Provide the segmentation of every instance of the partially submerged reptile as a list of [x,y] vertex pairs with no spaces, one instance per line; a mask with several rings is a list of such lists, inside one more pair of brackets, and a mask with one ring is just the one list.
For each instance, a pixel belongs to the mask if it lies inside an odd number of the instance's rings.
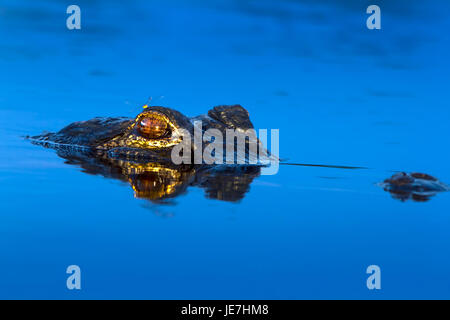
[[[182,130],[186,131],[193,135],[195,122],[202,120],[203,132],[212,128],[224,133],[228,129],[243,131],[254,128],[247,111],[239,105],[219,106],[212,109],[206,115],[190,118],[173,109],[162,107],[148,107],[135,118],[95,118],[91,120],[73,123],[56,133],[47,133],[29,138],[35,143],[57,150],[58,155],[66,159],[67,163],[80,166],[87,173],[96,174],[129,182],[134,189],[136,197],[157,201],[174,197],[184,192],[188,186],[198,186],[205,189],[208,197],[228,201],[237,201],[243,198],[254,178],[260,175],[261,165],[174,165],[171,158],[172,149],[183,141]],[[410,199],[417,201],[425,201],[439,192],[450,190],[447,186],[429,175],[418,173],[399,173],[379,184],[397,199],[404,201]],[[250,150],[245,148],[246,158],[250,158]]]
[[44,133],[38,136],[28,137],[33,143],[56,149],[59,156],[67,160],[66,163],[80,166],[85,173],[96,174],[128,182],[133,187],[136,197],[157,201],[175,197],[185,191],[188,186],[197,186],[205,189],[207,197],[227,201],[238,201],[243,198],[254,178],[260,175],[261,165],[221,165],[191,164],[174,165],[171,159],[172,148],[182,142],[182,129],[193,135],[195,121],[201,121],[203,131],[213,128],[225,133],[225,129],[245,130],[253,128],[247,110],[237,104],[232,106],[218,106],[209,111],[207,115],[190,118],[173,109],[157,106],[147,107],[135,118],[95,118],[91,120],[72,123],[56,133]]
[[[56,133],[45,133],[38,136],[30,137],[34,142],[45,143],[49,146],[53,145],[58,148],[65,146],[76,147],[84,149],[88,148],[96,151],[97,155],[115,159],[123,159],[154,161],[161,163],[172,163],[171,158],[172,148],[179,144],[183,141],[183,133],[187,132],[194,137],[194,122],[202,121],[202,128],[203,132],[209,129],[216,129],[225,135],[226,129],[234,129],[242,131],[254,128],[247,111],[239,105],[232,106],[218,106],[209,111],[207,115],[190,118],[173,109],[158,106],[148,107],[135,118],[95,118],[91,120],[73,123]],[[196,147],[192,142],[192,148]]]

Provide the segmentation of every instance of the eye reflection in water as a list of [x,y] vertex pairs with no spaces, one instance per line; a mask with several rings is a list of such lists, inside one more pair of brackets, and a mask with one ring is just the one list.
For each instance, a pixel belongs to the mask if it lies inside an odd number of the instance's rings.
[[142,163],[106,158],[93,157],[88,153],[81,151],[77,152],[60,150],[56,153],[62,158],[66,159],[65,163],[80,167],[85,174],[100,175],[106,178],[119,180],[130,184],[136,198],[149,200],[154,203],[163,204],[169,199],[173,199],[187,192],[189,187],[198,187],[204,189],[207,198],[231,202],[238,202],[243,199],[248,191],[253,180],[260,175],[261,167],[245,165],[221,166],[172,165],[168,163],[156,163],[152,162]]

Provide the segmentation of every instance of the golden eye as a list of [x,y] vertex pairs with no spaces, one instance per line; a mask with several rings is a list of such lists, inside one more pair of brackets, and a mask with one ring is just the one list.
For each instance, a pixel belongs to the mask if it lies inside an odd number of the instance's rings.
[[151,139],[155,139],[160,138],[167,134],[168,128],[168,124],[164,121],[156,118],[146,117],[140,120],[138,124],[138,129],[142,134]]

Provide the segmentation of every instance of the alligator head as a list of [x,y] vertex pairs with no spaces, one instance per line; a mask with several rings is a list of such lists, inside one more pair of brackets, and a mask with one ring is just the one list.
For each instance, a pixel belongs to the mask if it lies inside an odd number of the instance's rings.
[[260,166],[237,166],[175,165],[171,160],[172,149],[183,141],[183,134],[193,134],[195,121],[202,121],[203,131],[213,128],[225,133],[225,129],[246,130],[253,127],[247,111],[239,105],[233,106],[219,106],[209,111],[207,115],[190,118],[173,109],[162,107],[148,107],[133,119],[129,118],[95,118],[87,121],[75,122],[55,133],[45,133],[29,138],[33,143],[57,150],[57,154],[66,160],[66,163],[78,166],[86,173],[99,175],[128,182],[134,190],[135,197],[156,201],[172,198],[185,192],[189,186],[196,186],[206,190],[207,197],[227,201],[240,201],[248,190],[252,180],[260,174]]
[[[237,104],[232,106],[219,106],[209,111],[207,115],[189,118],[177,111],[169,108],[157,106],[147,108],[133,119],[127,118],[96,118],[86,121],[76,122],[69,125],[56,133],[45,133],[39,136],[29,137],[34,143],[57,149],[64,148],[81,148],[95,150],[98,156],[106,156],[110,158],[128,160],[140,160],[162,162],[170,162],[172,149],[183,141],[183,136],[187,134],[193,135],[195,121],[202,121],[202,131],[204,132],[209,129],[216,129],[225,135],[226,129],[231,129],[245,131],[253,128],[247,110]],[[192,144],[192,148],[196,147]]]

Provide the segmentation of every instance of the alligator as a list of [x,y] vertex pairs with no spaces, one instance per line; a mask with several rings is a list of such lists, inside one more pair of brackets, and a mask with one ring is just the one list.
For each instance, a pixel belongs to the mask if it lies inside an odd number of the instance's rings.
[[[194,135],[194,126],[198,121],[202,121],[202,130],[216,129],[225,135],[227,128],[243,132],[255,128],[250,120],[248,111],[239,105],[213,107],[206,115],[189,118],[176,110],[160,106],[144,106],[144,110],[136,118],[96,118],[86,121],[72,123],[56,133],[46,133],[36,136],[28,137],[32,143],[55,149],[60,157],[66,159],[66,163],[79,166],[87,173],[94,174],[127,182],[132,186],[136,197],[158,202],[177,197],[185,192],[189,186],[196,186],[205,189],[207,197],[227,201],[239,202],[248,191],[253,180],[260,175],[263,163],[250,164],[248,160],[254,156],[246,144],[245,155],[247,162],[243,165],[214,165],[202,163],[198,164],[174,164],[171,157],[173,148],[184,142],[182,131]],[[449,191],[448,187],[432,176],[420,173],[402,173],[396,174],[379,185],[396,199],[401,200],[427,201],[439,192]],[[327,167],[350,169],[361,169],[357,167],[323,166]],[[305,166],[321,166],[323,165],[313,165],[295,164]],[[196,145],[192,143],[190,147],[195,150]],[[262,144],[258,144],[258,148],[262,148]]]
[[[244,133],[254,127],[250,120],[248,111],[238,104],[230,106],[217,106],[210,110],[207,115],[189,118],[177,111],[169,108],[158,106],[148,107],[144,105],[144,110],[135,119],[125,118],[102,118],[98,117],[90,120],[72,123],[57,133],[45,133],[38,136],[27,137],[37,143],[52,145],[60,148],[65,147],[95,150],[98,156],[105,156],[109,158],[152,161],[160,163],[173,162],[171,156],[173,148],[183,142],[183,137],[187,134],[194,137],[194,124],[202,122],[202,134],[211,129],[217,129],[224,137],[228,128]],[[249,147],[247,142],[246,149],[246,158],[257,155],[249,155]],[[193,150],[199,147],[192,141],[190,146]],[[202,143],[201,148],[206,148],[209,143]]]
[[[250,120],[248,111],[239,105],[223,106],[214,107],[205,115],[189,118],[174,109],[158,106],[144,106],[144,110],[135,118],[104,118],[98,117],[87,121],[75,122],[55,133],[46,132],[37,136],[28,136],[32,143],[56,150],[59,156],[66,159],[66,163],[81,167],[85,173],[94,174],[127,182],[132,186],[136,197],[158,202],[174,198],[184,193],[189,186],[196,186],[204,189],[208,198],[234,202],[240,201],[248,191],[253,180],[260,175],[262,164],[231,165],[183,164],[175,165],[171,158],[172,149],[183,141],[182,130],[194,135],[194,124],[198,121],[202,121],[202,130],[216,129],[224,134],[227,129],[241,130],[243,131],[254,128]],[[250,150],[246,144],[245,154],[249,156]],[[192,142],[192,148],[196,147]]]

